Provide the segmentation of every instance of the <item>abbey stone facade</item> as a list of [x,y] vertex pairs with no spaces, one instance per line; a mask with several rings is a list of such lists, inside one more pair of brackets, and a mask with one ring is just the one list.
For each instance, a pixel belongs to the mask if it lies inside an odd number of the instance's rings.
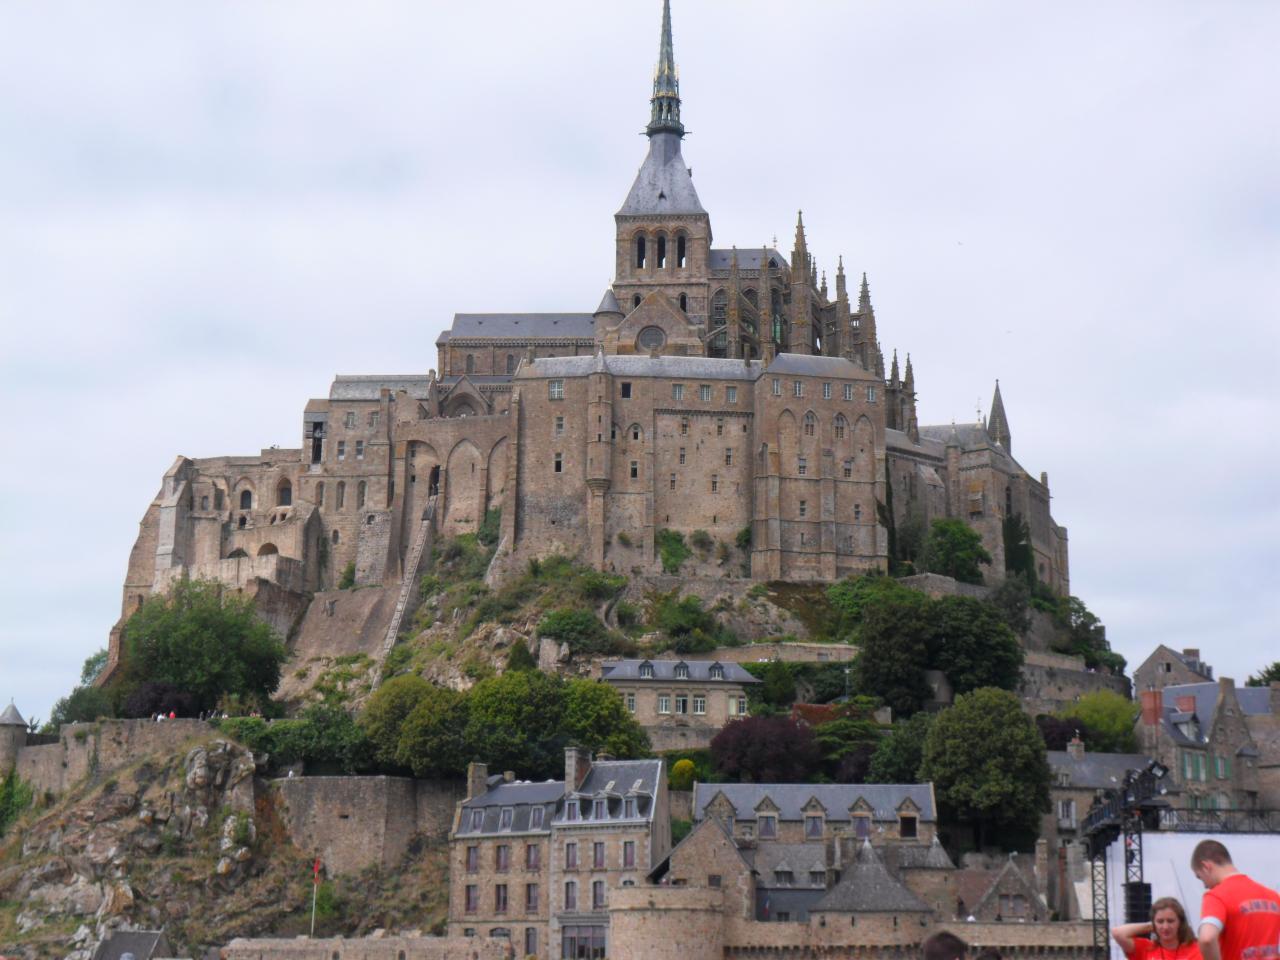
[[[997,386],[988,416],[978,423],[919,425],[912,363],[886,365],[865,274],[853,299],[841,260],[831,290],[808,246],[801,217],[789,255],[767,245],[718,246],[682,152],[681,104],[667,8],[653,86],[646,156],[614,220],[615,278],[593,313],[459,313],[437,341],[437,366],[425,374],[337,376],[326,398],[309,400],[302,411],[300,446],[248,455],[176,460],[143,518],[125,580],[123,616],[178,575],[267,584],[304,596],[333,587],[350,563],[360,584],[392,585],[416,574],[424,540],[476,531],[489,511],[501,511],[496,571],[538,555],[565,552],[602,569],[631,573],[660,573],[655,537],[660,531],[705,532],[728,547],[689,560],[682,573],[770,580],[829,580],[888,566],[890,525],[958,516],[982,534],[997,578],[1004,571],[1001,519],[1016,513],[1028,522],[1040,577],[1059,592],[1068,590],[1067,536],[1051,517],[1047,476],[1033,477],[1013,459],[1010,427]],[[737,546],[749,527],[750,550]]]

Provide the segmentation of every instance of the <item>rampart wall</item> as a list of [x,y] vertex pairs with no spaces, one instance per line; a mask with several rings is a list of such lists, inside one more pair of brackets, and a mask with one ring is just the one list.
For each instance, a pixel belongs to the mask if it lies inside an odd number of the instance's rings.
[[347,939],[341,937],[313,939],[299,937],[294,939],[235,939],[220,951],[221,960],[507,960],[509,942],[500,939],[455,937],[374,937]]
[[1125,697],[1129,695],[1129,683],[1124,677],[1087,669],[1081,658],[1032,650],[1027,650],[1020,684],[1017,691],[1025,710],[1033,716],[1042,713],[1051,713],[1078,700],[1082,695],[1108,689]]

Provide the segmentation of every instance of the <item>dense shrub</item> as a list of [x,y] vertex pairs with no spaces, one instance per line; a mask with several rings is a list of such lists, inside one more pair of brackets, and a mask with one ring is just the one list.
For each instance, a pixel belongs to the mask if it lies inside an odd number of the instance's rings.
[[700,598],[692,595],[677,598],[676,591],[656,597],[651,601],[649,623],[669,638],[671,649],[679,653],[706,652],[719,646],[736,645],[738,641],[732,632],[721,626],[713,614],[705,609]]
[[728,723],[712,740],[710,750],[717,772],[728,778],[760,783],[804,782],[818,763],[819,753],[811,730],[786,717],[750,717]]
[[550,611],[538,624],[538,634],[567,644],[572,654],[588,654],[604,652],[608,645],[608,635],[604,626],[592,611],[580,609],[563,608]]
[[122,710],[123,716],[132,718],[151,717],[159,713],[167,714],[173,713],[180,717],[191,717],[200,712],[194,696],[170,683],[151,681],[144,681],[136,685],[125,699]]
[[337,586],[341,590],[345,590],[352,589],[355,585],[355,561],[351,561],[342,569]]
[[658,551],[664,572],[673,575],[678,573],[683,562],[691,557],[692,553],[685,541],[684,536],[680,532],[668,529],[658,531],[655,537],[655,545]]
[[686,759],[679,759],[671,768],[669,779],[670,788],[674,790],[685,791],[692,789],[696,771],[693,761]]

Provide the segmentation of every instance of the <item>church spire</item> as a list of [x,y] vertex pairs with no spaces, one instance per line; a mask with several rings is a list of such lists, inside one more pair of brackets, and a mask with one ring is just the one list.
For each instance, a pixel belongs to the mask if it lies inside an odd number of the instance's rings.
[[661,132],[671,132],[683,137],[685,130],[680,118],[679,78],[674,56],[671,26],[670,0],[664,0],[659,60],[655,69],[651,101],[651,119],[647,127],[647,133],[650,137]]
[[1002,399],[998,380],[997,379],[987,422],[987,431],[992,440],[1001,446],[1007,453],[1011,453],[1011,437],[1007,418]]
[[859,299],[859,303],[858,312],[864,314],[871,310],[871,304],[867,274],[863,271]]

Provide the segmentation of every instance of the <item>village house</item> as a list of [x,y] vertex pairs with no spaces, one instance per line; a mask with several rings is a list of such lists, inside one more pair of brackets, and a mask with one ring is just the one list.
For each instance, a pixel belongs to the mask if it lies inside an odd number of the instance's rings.
[[705,748],[726,723],[748,715],[746,688],[761,682],[738,664],[689,660],[646,660],[607,661],[602,667],[601,679],[620,693],[628,710],[648,734],[652,748],[657,752]]

